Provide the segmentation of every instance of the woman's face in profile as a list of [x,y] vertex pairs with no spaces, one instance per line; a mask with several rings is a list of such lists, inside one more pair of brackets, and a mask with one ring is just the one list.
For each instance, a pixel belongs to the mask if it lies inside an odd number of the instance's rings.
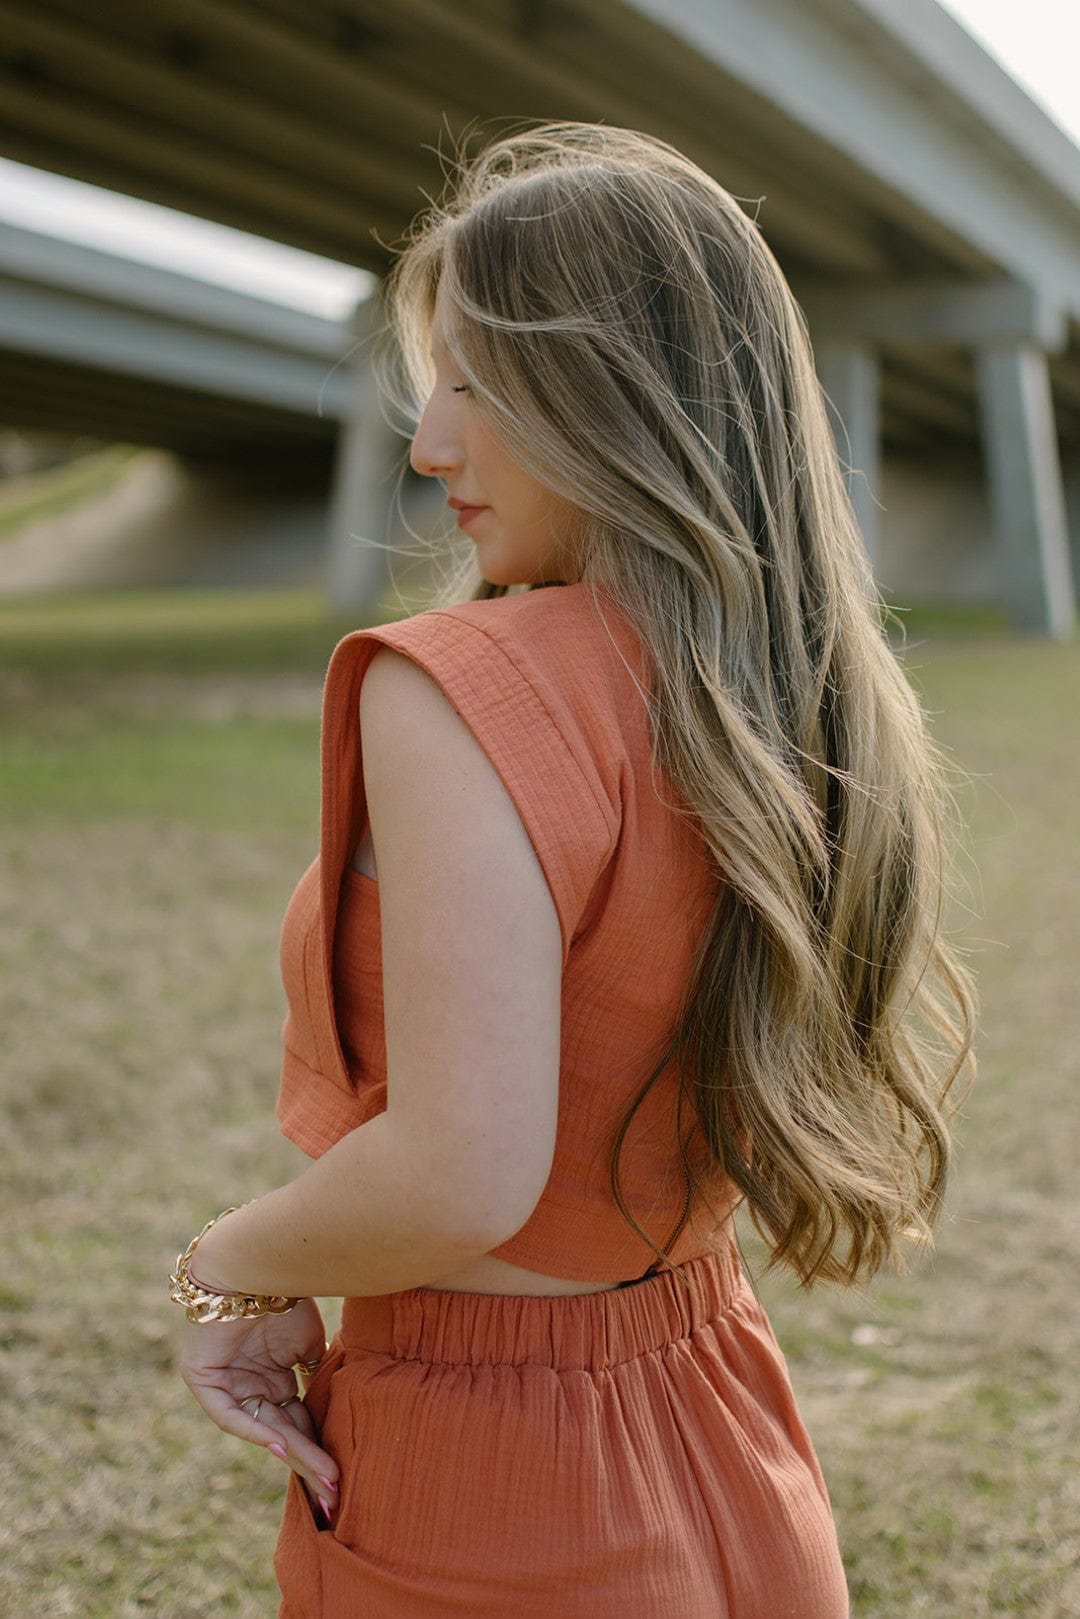
[[552,580],[576,582],[577,575],[559,549],[574,533],[576,507],[533,478],[504,448],[461,376],[445,344],[445,308],[440,287],[430,339],[435,382],[413,440],[409,461],[418,474],[445,480],[449,500],[470,508],[460,513],[459,524],[475,545],[481,573],[489,583],[504,585]]

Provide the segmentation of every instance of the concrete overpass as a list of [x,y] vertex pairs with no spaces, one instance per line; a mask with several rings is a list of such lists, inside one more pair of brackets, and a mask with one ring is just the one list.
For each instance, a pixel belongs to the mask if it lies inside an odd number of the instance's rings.
[[[77,0],[4,1],[5,50],[0,66],[0,152],[378,271],[425,194],[440,189],[439,145],[468,132],[467,150],[508,116],[583,118],[639,126],[672,141],[718,176],[755,213],[810,316],[821,373],[842,422],[862,528],[883,584],[903,594],[1002,594],[1019,628],[1066,636],[1075,619],[1066,507],[1080,530],[1080,152],[934,0],[472,0],[402,0],[399,4],[224,0],[107,0],[90,15]],[[386,473],[403,448],[380,435],[362,379],[341,432],[335,486],[333,589],[344,600],[369,598],[383,568],[381,553],[348,544],[350,532],[383,538]]]
[[332,451],[339,426],[353,412],[357,382],[350,374],[349,353],[356,343],[345,325],[84,246],[0,223],[0,391],[4,415],[12,425],[110,437],[120,442],[149,443],[195,456],[243,453],[246,447],[260,455],[312,452],[324,458]]
[[[10,542],[0,554],[0,590],[41,589],[68,577],[97,582],[186,577],[186,565],[197,578],[291,578],[325,535],[327,498],[342,432],[370,392],[370,378],[357,357],[357,339],[349,325],[53,237],[0,223],[0,410],[4,426],[163,448],[176,456],[141,465],[130,498],[109,503],[103,525],[125,518],[106,546],[92,539],[90,518],[66,521],[40,539],[59,553],[54,557],[14,555]],[[132,549],[142,530],[145,556]]]

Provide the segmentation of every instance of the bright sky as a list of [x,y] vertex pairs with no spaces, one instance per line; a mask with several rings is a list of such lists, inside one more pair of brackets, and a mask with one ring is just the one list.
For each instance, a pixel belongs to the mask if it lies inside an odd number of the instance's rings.
[[[368,273],[219,225],[0,158],[0,220],[107,250],[335,319],[344,317],[373,284]],[[977,38],[1080,146],[1080,6],[1073,0],[939,0]]]
[[162,267],[332,319],[345,318],[357,301],[371,290],[375,281],[368,272],[173,210],[0,158],[0,220]]
[[938,0],[948,10],[1072,138],[1080,146],[1080,7],[1073,0],[974,0]]

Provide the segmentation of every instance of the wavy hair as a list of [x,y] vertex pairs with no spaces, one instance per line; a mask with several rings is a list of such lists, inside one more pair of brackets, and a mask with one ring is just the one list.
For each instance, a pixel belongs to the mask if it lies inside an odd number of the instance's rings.
[[[672,1031],[681,1109],[688,1096],[704,1151],[692,1166],[680,1131],[690,1210],[721,1174],[739,1188],[773,1265],[788,1265],[802,1281],[860,1282],[886,1262],[903,1271],[908,1240],[930,1244],[951,1161],[950,1127],[961,1070],[973,1076],[974,993],[970,973],[942,935],[952,801],[945,761],[889,641],[814,367],[807,324],[761,231],[722,186],[663,140],[606,125],[552,122],[505,134],[450,174],[446,193],[415,220],[383,286],[386,325],[375,362],[382,387],[417,421],[432,380],[427,345],[440,283],[456,318],[448,341],[459,369],[511,456],[578,509],[580,578],[599,581],[635,627],[652,668],[648,707],[654,763],[689,805],[723,880]],[[662,1067],[635,1097],[611,1146],[611,1188],[619,1210],[665,1265],[682,1274],[625,1207],[618,1160],[627,1125]],[[509,587],[484,582],[471,549],[439,603],[503,596]]]

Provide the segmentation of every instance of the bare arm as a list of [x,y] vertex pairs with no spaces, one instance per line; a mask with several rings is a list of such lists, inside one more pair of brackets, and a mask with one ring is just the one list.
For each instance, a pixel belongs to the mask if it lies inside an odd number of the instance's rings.
[[560,1047],[561,935],[554,900],[514,803],[480,744],[436,683],[406,656],[382,647],[364,675],[360,705],[365,787],[379,875],[388,1092],[387,1110],[347,1136],[295,1180],[262,1197],[214,1227],[200,1246],[192,1269],[207,1285],[298,1296],[379,1294],[423,1285],[499,1245],[525,1223],[547,1181],[554,1151]]

